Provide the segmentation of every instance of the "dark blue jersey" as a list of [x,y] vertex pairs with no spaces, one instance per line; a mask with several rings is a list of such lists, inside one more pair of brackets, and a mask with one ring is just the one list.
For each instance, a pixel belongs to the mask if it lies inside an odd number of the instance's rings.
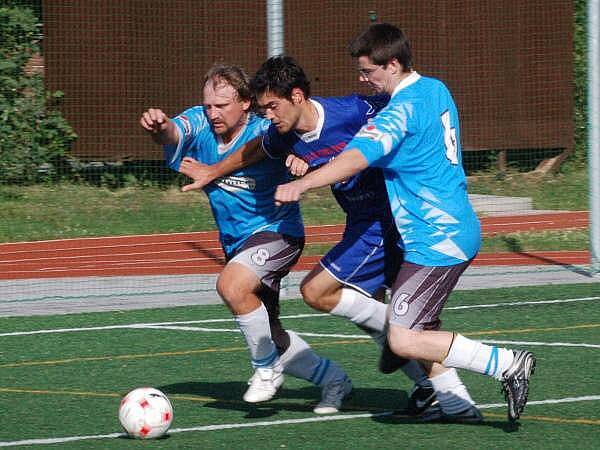
[[[263,139],[263,148],[271,157],[279,157],[290,151],[307,162],[311,168],[323,165],[342,152],[348,143],[367,121],[376,115],[388,102],[390,96],[363,96],[355,94],[350,96],[325,98],[315,97],[311,99],[319,114],[318,123],[315,130],[302,134],[292,131],[281,135],[272,124]],[[382,171],[378,168],[369,168],[343,182],[332,185],[332,191],[339,204],[348,216],[349,221],[361,220],[365,218],[375,219],[389,216],[389,203]]]

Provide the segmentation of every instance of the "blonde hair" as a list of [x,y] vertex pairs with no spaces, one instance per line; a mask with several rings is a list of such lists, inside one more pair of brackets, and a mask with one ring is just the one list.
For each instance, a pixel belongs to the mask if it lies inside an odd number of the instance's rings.
[[252,101],[253,97],[250,88],[250,79],[245,70],[238,66],[223,64],[219,63],[212,66],[206,74],[204,78],[204,86],[211,82],[213,89],[224,83],[231,85],[237,93],[239,100],[244,101]]

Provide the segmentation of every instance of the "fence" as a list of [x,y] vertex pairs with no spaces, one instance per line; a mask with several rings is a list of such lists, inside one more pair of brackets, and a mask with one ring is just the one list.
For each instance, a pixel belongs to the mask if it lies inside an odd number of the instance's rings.
[[[347,45],[352,38],[372,22],[397,23],[410,38],[417,71],[444,80],[453,93],[460,110],[465,166],[470,178],[472,200],[482,217],[503,214],[529,214],[546,210],[587,209],[587,186],[580,190],[581,169],[560,177],[520,177],[513,172],[556,170],[567,156],[584,152],[576,146],[585,130],[577,120],[578,108],[574,94],[578,40],[585,38],[573,21],[581,15],[583,1],[543,0],[494,2],[490,0],[374,1],[342,0],[325,1],[283,1],[283,40],[277,44],[299,60],[311,78],[313,95],[340,95],[362,90]],[[51,0],[37,1],[16,0],[12,3],[33,5],[43,24],[42,52],[28,62],[28,71],[42,73],[47,90],[64,92],[59,109],[78,136],[70,151],[87,175],[114,171],[139,177],[151,171],[157,177],[168,177],[159,148],[150,142],[137,123],[140,113],[148,107],[160,107],[171,115],[200,102],[202,75],[216,61],[227,61],[242,65],[252,73],[273,50],[267,43],[271,31],[266,19],[268,2],[228,0],[218,3],[195,0],[146,1],[134,0],[123,2]],[[527,229],[489,233],[489,251],[508,250],[515,252],[588,249],[587,222],[566,223],[560,231],[535,231],[535,218]],[[116,228],[107,217],[104,231],[86,230],[67,237],[119,234],[146,234],[164,231],[193,231],[193,228],[161,228],[161,216],[154,209],[148,228]],[[125,216],[139,207],[139,200],[120,202]],[[4,240],[31,240],[12,233],[8,224]],[[64,236],[61,229],[47,238]]]
[[[285,51],[299,60],[311,77],[314,95],[341,95],[361,89],[347,47],[348,42],[374,19],[399,24],[411,39],[418,71],[444,79],[451,89],[461,110],[464,149],[468,152],[502,151],[497,158],[501,167],[529,150],[530,166],[573,148],[573,109],[572,40],[572,3],[558,0],[510,1],[500,3],[491,1],[382,1],[370,2],[339,0],[326,2],[310,0],[284,2]],[[61,109],[78,134],[72,153],[85,160],[103,161],[110,160],[161,160],[161,152],[149,142],[136,123],[140,112],[150,106],[160,106],[171,115],[200,101],[200,81],[208,68],[217,60],[233,61],[253,72],[267,56],[266,2],[227,1],[217,8],[210,2],[190,0],[154,1],[150,9],[145,1],[126,2],[76,1],[43,1],[45,78],[48,88],[64,91],[65,96]]]

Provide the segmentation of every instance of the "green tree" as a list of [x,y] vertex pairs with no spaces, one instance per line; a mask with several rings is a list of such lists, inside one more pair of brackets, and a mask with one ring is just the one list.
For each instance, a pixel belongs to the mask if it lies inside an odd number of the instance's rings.
[[57,103],[63,95],[60,91],[46,92],[41,75],[34,73],[29,74],[25,72],[25,65],[35,53],[39,53],[40,25],[32,11],[28,8],[10,7],[0,7],[0,183],[31,183],[55,174],[57,166],[65,159],[71,144],[78,137],[56,108]]

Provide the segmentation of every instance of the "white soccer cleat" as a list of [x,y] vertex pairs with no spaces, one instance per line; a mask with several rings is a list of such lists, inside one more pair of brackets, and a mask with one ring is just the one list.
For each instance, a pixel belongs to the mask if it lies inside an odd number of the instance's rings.
[[280,366],[279,368],[257,368],[254,374],[248,382],[249,387],[243,397],[244,401],[251,403],[255,403],[264,402],[272,399],[283,383],[284,377]]
[[349,395],[353,388],[352,381],[344,374],[343,378],[334,379],[322,388],[322,399],[313,410],[314,413],[319,414],[333,414],[338,412],[341,406],[343,399]]

